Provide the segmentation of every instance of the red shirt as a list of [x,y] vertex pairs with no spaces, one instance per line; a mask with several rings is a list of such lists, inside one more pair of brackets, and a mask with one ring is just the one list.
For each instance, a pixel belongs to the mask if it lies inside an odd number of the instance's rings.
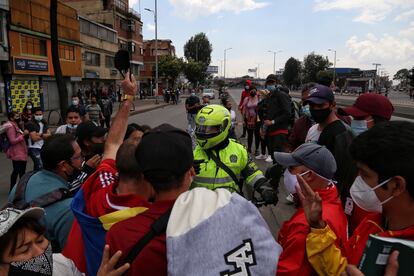
[[[108,232],[106,236],[106,240],[110,247],[111,257],[116,251],[121,250],[124,257],[129,253],[132,248],[150,229],[152,223],[173,206],[175,201],[171,200],[172,201],[164,201],[156,202],[145,212],[134,217],[115,224]],[[157,236],[148,243],[132,263],[125,275],[155,276],[154,275],[160,276],[167,275],[166,237],[165,232],[164,234]],[[118,264],[122,266],[123,262],[122,260]]]
[[[310,275],[317,275],[308,261],[306,253],[306,238],[310,230],[309,226],[306,219],[303,208],[300,206],[290,220],[284,223],[279,233],[278,242],[282,246],[283,250],[278,262],[277,275],[299,275],[303,276]],[[329,189],[317,190],[322,199],[322,215],[324,220],[328,223],[330,227],[335,233],[337,237],[337,244],[339,248],[342,248],[343,244],[347,239],[347,220],[343,210],[342,205],[337,192],[336,186],[332,185]]]
[[[118,172],[115,165],[115,160],[107,159],[102,161],[96,170],[84,183],[80,192],[83,191],[86,204],[85,213],[93,217],[97,217],[97,218],[110,213],[128,208],[137,207],[149,207],[147,200],[140,196],[132,194],[124,195],[118,195],[114,192],[118,184]],[[79,270],[84,272],[86,269],[86,262],[84,253],[83,241],[79,241],[82,237],[81,230],[76,219],[75,219],[73,224],[64,249],[63,254],[64,255],[74,261]]]
[[244,100],[245,98],[250,96],[250,95],[249,91],[243,90],[242,93],[239,105],[239,108],[241,108],[244,102]]
[[345,245],[345,250],[344,254],[347,259],[349,264],[358,265],[362,256],[368,239],[370,234],[373,234],[384,237],[390,237],[403,239],[410,240],[414,241],[414,225],[408,227],[402,230],[394,231],[382,229],[383,221],[382,214],[372,214],[367,216],[355,230],[353,234],[349,240]]

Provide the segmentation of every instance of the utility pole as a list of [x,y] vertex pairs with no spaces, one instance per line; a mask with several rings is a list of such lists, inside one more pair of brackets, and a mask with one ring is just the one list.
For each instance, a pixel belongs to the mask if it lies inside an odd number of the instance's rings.
[[377,85],[378,87],[377,80],[377,75],[378,67],[382,65],[378,63],[376,63],[371,64],[375,66],[375,73],[374,86],[374,90],[378,88]]
[[227,51],[233,49],[231,48],[226,48],[224,51],[224,75],[223,73],[224,77],[224,81],[226,78],[226,53]]
[[334,65],[333,80],[333,84],[335,88],[336,86],[336,50],[332,49],[328,49],[328,51],[330,51],[334,52]]
[[152,10],[148,8],[145,8],[145,10],[153,13],[154,14],[155,32],[155,72],[155,91],[156,89],[155,96],[155,103],[158,104],[158,88],[159,90],[158,83],[158,38],[157,40],[158,36],[157,15],[157,0],[155,0],[155,10]]
[[276,54],[282,52],[282,50],[272,51],[273,50],[268,50],[268,52],[273,53],[273,72],[271,73],[276,74],[276,69],[275,65],[276,59]]

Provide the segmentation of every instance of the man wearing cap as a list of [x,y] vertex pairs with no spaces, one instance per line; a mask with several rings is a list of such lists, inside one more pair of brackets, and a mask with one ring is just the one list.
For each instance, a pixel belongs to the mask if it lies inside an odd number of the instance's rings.
[[[336,171],[336,163],[334,157],[326,147],[311,143],[307,143],[298,147],[293,153],[275,152],[275,158],[278,163],[286,168],[284,175],[284,184],[288,192],[295,193],[298,186],[297,174],[303,177],[307,182],[313,191],[317,192],[322,199],[323,203],[322,207],[324,219],[331,228],[337,237],[337,243],[340,247],[347,238],[347,220],[343,210],[333,178]],[[296,212],[289,221],[284,223],[279,233],[278,241],[283,249],[278,265],[277,275],[315,275],[316,273],[308,261],[306,253],[306,238],[309,231],[309,227],[303,207],[299,203]]]
[[338,109],[338,114],[346,116],[352,116],[351,127],[355,134],[358,135],[367,130],[371,128],[375,125],[382,122],[390,121],[392,115],[394,111],[394,107],[388,98],[382,95],[374,93],[367,93],[358,97],[353,105],[353,106]]
[[354,137],[352,130],[342,121],[338,117],[335,112],[336,106],[333,92],[329,87],[317,84],[310,91],[310,95],[308,99],[304,101],[304,105],[309,105],[312,119],[317,123],[309,129],[306,140],[320,145],[324,145],[334,156],[338,168],[335,174],[335,178],[344,209],[346,214],[351,215],[353,207],[352,199],[349,196],[349,189],[357,174],[357,169],[349,153],[348,149]]
[[[134,217],[115,224],[108,232],[106,238],[108,244],[110,245],[111,255],[120,250],[124,252],[123,257],[127,256],[135,244],[142,239],[145,234],[150,230],[153,222],[170,211],[179,195],[188,190],[195,174],[193,167],[193,158],[191,137],[187,133],[168,124],[163,124],[145,133],[135,153],[135,157],[144,177],[143,182],[148,183],[154,188],[154,202],[147,211]],[[154,275],[161,276],[167,274],[166,238],[165,233],[154,237],[146,245],[130,264],[131,266],[126,275]],[[120,264],[124,264],[125,260],[121,260]]]

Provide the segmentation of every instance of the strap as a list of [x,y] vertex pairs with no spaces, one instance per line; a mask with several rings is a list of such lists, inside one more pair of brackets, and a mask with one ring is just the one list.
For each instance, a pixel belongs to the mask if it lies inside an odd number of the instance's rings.
[[172,210],[172,208],[170,208],[156,220],[151,224],[151,228],[133,247],[128,254],[125,259],[125,263],[127,263],[131,264],[147,244],[155,237],[165,232],[167,227],[169,218]]
[[14,200],[10,203],[14,206],[15,206],[20,209],[24,209],[28,207],[29,207],[29,205],[25,200],[25,196],[27,184],[29,180],[37,171],[30,171],[32,172],[25,173],[21,178],[16,186]]
[[220,160],[220,158],[213,154],[211,150],[207,150],[206,152],[209,158],[213,160],[216,164],[219,167],[225,171],[233,180],[239,187],[240,192],[242,191],[242,187],[240,187],[240,182],[237,177],[235,173],[226,165]]

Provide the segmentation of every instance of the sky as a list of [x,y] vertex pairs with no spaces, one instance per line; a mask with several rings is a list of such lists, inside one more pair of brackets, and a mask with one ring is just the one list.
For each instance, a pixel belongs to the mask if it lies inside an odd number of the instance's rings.
[[[270,51],[276,51],[276,70],[283,68],[286,61],[291,57],[301,60],[311,52],[325,56],[333,63],[334,59],[334,52],[327,49],[336,50],[336,67],[350,67],[364,70],[375,69],[374,63],[379,63],[379,74],[387,74],[393,76],[400,68],[412,68],[414,64],[414,0],[158,0],[158,39],[171,39],[176,48],[177,56],[183,57],[183,46],[190,37],[200,32],[206,33],[213,47],[211,65],[220,66],[219,73],[223,74],[224,49],[233,48],[227,51],[226,77],[245,76],[249,68],[259,67],[260,77],[265,77],[273,71],[274,55]],[[154,0],[129,0],[130,6],[142,14],[144,39],[154,39],[154,18],[152,13],[144,10],[144,8],[154,9]]]

